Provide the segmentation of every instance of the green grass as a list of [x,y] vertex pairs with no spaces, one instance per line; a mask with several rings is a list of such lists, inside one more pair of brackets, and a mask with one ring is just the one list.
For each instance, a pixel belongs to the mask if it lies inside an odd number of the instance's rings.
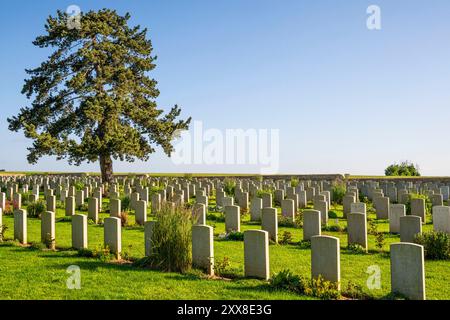
[[[265,281],[244,278],[244,253],[242,241],[225,241],[218,239],[218,235],[225,232],[224,222],[208,221],[214,228],[215,239],[214,244],[215,258],[218,262],[227,256],[230,261],[230,271],[236,275],[233,280],[206,279],[197,269],[185,274],[166,273],[135,267],[129,263],[105,262],[96,259],[77,256],[77,252],[71,249],[71,222],[60,221],[56,223],[56,239],[57,251],[37,250],[20,246],[10,241],[0,244],[0,298],[5,299],[311,299],[288,292],[271,290]],[[351,254],[346,250],[347,242],[347,233],[329,232],[322,233],[338,237],[341,242],[341,271],[342,285],[344,289],[349,281],[360,285],[377,298],[386,297],[390,291],[390,266],[388,252],[390,243],[399,241],[399,236],[387,234],[389,224],[384,220],[377,221],[379,231],[386,232],[386,243],[383,248],[384,252],[379,252],[375,247],[374,236],[369,235],[369,254]],[[287,268],[299,275],[310,276],[310,249],[301,249],[298,244],[270,246],[270,270],[272,274]],[[427,299],[450,299],[449,261],[425,261]],[[133,226],[122,230],[122,251],[134,258],[144,257],[144,236],[143,227]],[[381,270],[382,289],[369,291],[366,285],[368,275],[365,270],[372,265],[378,265]],[[66,281],[70,275],[65,271],[69,265],[78,265],[81,269],[81,290],[69,290],[66,286]],[[93,249],[103,245],[103,226],[88,224],[89,249]],[[28,241],[37,244],[40,240],[40,220],[28,218]],[[13,216],[4,216],[2,221],[9,227],[4,237],[11,239],[13,235]],[[295,241],[300,241],[302,237],[302,229],[280,227],[278,232],[288,231],[292,233]],[[250,223],[247,215],[242,218],[241,231],[260,228],[260,224]],[[342,206],[337,206],[332,208],[340,217],[339,224],[345,226],[346,222],[342,217]],[[57,209],[57,219],[64,217],[64,210]],[[423,231],[431,230],[432,226],[429,220]],[[134,223],[134,215],[130,215],[130,221]],[[373,219],[375,215],[371,213],[369,217]],[[100,214],[104,218],[108,215]]]

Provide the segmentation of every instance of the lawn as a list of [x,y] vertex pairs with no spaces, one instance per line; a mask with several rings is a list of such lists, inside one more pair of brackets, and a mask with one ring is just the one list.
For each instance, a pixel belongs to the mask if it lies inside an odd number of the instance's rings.
[[[77,256],[77,251],[70,249],[71,241],[71,223],[64,215],[64,209],[58,209],[56,227],[56,251],[43,250],[37,246],[23,247],[12,241],[0,242],[0,299],[262,299],[310,299],[310,297],[301,296],[288,292],[272,290],[265,281],[244,278],[243,241],[228,241],[218,238],[225,230],[224,223],[208,219],[208,224],[214,227],[215,241],[214,240],[215,260],[222,261],[226,257],[231,262],[227,271],[236,275],[233,279],[207,279],[199,270],[193,270],[186,274],[166,273],[136,267],[129,263],[102,260]],[[382,253],[376,248],[374,236],[369,235],[369,254],[354,254],[347,250],[347,237],[345,232],[322,232],[340,238],[341,252],[341,274],[342,288],[346,287],[349,281],[362,287],[367,292],[378,298],[386,297],[390,291],[389,243],[400,241],[398,235],[388,235],[388,222],[380,219],[377,223],[379,231],[385,232],[386,239]],[[299,246],[297,242],[302,239],[302,230],[298,228],[279,227],[280,238],[285,231],[292,233],[293,237],[292,245],[270,245],[270,272],[274,273],[287,269],[299,275],[310,277],[310,249]],[[425,261],[427,299],[450,299],[450,284],[449,261]],[[122,228],[122,249],[126,257],[140,258],[144,256],[144,236],[143,227],[133,226]],[[103,243],[103,227],[89,223],[88,227],[89,249],[100,248]],[[67,288],[66,282],[70,275],[66,270],[71,265],[78,265],[81,270],[81,290],[71,290]],[[381,289],[369,290],[366,284],[368,277],[367,268],[374,265],[380,266],[381,274]],[[40,219],[28,218],[28,242],[33,243],[40,243]],[[13,238],[13,217],[3,215],[3,223],[9,227],[5,234],[6,239]],[[244,215],[241,222],[241,230],[259,229],[260,225],[249,221],[249,216]],[[344,227],[347,223],[342,217],[342,206],[332,206],[332,210],[339,218],[339,224]],[[424,231],[432,230],[432,226],[429,220],[424,227]],[[330,219],[329,225],[336,224],[335,219]],[[215,206],[212,198],[210,210]],[[131,224],[135,216],[130,215]],[[370,212],[369,217],[374,218],[374,214]],[[104,218],[108,214],[100,214]]]

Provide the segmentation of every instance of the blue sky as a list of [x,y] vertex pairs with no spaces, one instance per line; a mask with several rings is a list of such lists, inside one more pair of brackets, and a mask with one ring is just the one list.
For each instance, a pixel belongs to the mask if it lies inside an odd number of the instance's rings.
[[[31,144],[22,134],[8,132],[6,118],[16,113],[28,101],[20,93],[25,76],[24,69],[37,66],[49,53],[32,45],[32,40],[42,33],[46,17],[73,4],[77,5],[84,11],[106,7],[116,9],[120,13],[131,12],[131,23],[147,27],[157,56],[157,68],[151,75],[157,80],[160,91],[159,104],[166,108],[176,103],[182,106],[184,116],[192,116],[194,120],[202,121],[205,128],[230,129],[280,129],[280,173],[329,173],[382,174],[385,167],[392,162],[410,160],[419,164],[424,175],[450,175],[450,144],[447,139],[450,125],[450,1],[445,0],[419,1],[408,0],[384,1],[295,0],[271,1],[262,0],[124,1],[2,1],[0,21],[2,47],[0,51],[0,134],[1,138],[0,169],[27,170],[98,171],[98,164],[85,164],[80,167],[71,167],[65,162],[45,157],[34,167],[26,162],[27,147]],[[258,172],[258,167],[215,165],[176,165],[159,151],[146,163],[115,163],[115,170],[121,172]],[[381,30],[366,29],[367,7],[373,3],[381,8]]]

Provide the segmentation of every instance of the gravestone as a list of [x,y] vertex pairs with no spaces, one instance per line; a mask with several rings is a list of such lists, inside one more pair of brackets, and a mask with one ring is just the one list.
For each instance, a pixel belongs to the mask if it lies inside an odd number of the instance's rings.
[[293,221],[295,216],[295,210],[294,206],[295,206],[294,200],[289,199],[285,199],[281,201],[282,215],[284,217],[290,220],[291,221]]
[[68,196],[67,198],[66,196],[65,209],[65,215],[67,216],[71,216],[75,215],[75,198],[72,196]]
[[[194,225],[192,228],[192,262],[194,266],[204,269],[210,276],[214,275],[214,257],[213,234],[213,227],[204,225]],[[204,206],[203,204],[200,205]]]
[[262,196],[263,204],[263,208],[268,207],[272,207],[272,194],[268,193],[263,193]]
[[88,201],[88,218],[93,220],[96,225],[98,222],[99,209],[98,200],[97,198],[92,198],[91,196]]
[[161,194],[157,193],[153,194],[152,193],[151,200],[151,210],[152,214],[159,212],[161,209]]
[[256,197],[252,199],[250,213],[251,217],[251,221],[260,221],[261,219],[261,211],[263,206],[263,202],[261,198]]
[[375,198],[374,199],[374,205],[376,209],[376,215],[377,219],[389,219],[389,213],[390,205],[389,198],[387,197],[377,197]]
[[18,240],[19,242],[23,244],[27,244],[27,214],[26,210],[20,209],[14,211],[14,240]]
[[78,250],[82,249],[86,249],[88,246],[87,223],[87,215],[77,214],[72,216],[72,246],[73,248]]
[[226,233],[231,233],[229,232],[235,231],[240,232],[240,207],[238,206],[225,206],[225,225]]
[[394,243],[390,245],[391,282],[391,291],[394,293],[399,293],[411,300],[426,300],[425,287],[424,249],[421,245],[410,243]]
[[244,268],[246,277],[254,277],[263,279],[268,280],[270,275],[269,272],[270,268],[269,261],[269,235],[267,231],[261,230],[246,230],[244,233]]
[[119,199],[113,198],[115,199],[110,199],[110,216],[113,217],[120,217],[121,215],[121,200]]
[[425,223],[426,216],[425,201],[424,199],[411,199],[411,215],[421,217],[422,221],[422,223]]
[[350,213],[362,213],[366,215],[367,214],[366,205],[365,203],[361,202],[354,202],[356,203],[351,203],[350,208]]
[[433,230],[436,232],[441,232],[450,233],[450,207],[446,206],[437,206],[433,207]]
[[41,242],[45,244],[46,244],[47,248],[51,249],[55,249],[55,212],[49,211],[42,213],[41,220]]
[[322,276],[324,280],[336,283],[338,291],[340,288],[340,249],[339,244],[340,242],[338,238],[329,236],[322,236],[318,235],[311,238],[311,270],[312,278],[316,279],[320,276]]
[[348,221],[347,229],[348,235],[348,244],[356,244],[360,245],[367,251],[368,246],[367,241],[367,225],[366,216],[364,213],[360,213],[349,213],[347,217]]
[[262,230],[267,231],[269,235],[269,239],[275,242],[276,244],[278,241],[278,223],[277,210],[274,208],[264,208],[262,209],[261,218],[261,226]]
[[321,215],[320,211],[314,210],[305,210],[303,213],[303,240],[308,241],[310,241],[313,236],[321,235]]
[[443,195],[441,194],[434,194],[430,197],[432,204],[432,206],[443,206]]
[[408,215],[406,216],[400,217],[400,241],[403,242],[414,242],[414,240],[415,236],[422,233],[422,225],[421,218],[417,216]]
[[147,220],[147,202],[143,200],[138,200],[135,205],[136,209],[135,210],[135,219],[137,224],[140,225],[144,225]]
[[199,203],[195,204],[194,203],[193,210],[194,224],[203,225],[207,224],[206,223],[206,208],[205,204]]
[[52,196],[47,196],[46,201],[46,203],[47,211],[56,212],[56,196]]
[[389,232],[392,233],[399,233],[400,231],[400,218],[406,216],[406,208],[404,204],[393,204],[390,206],[389,227]]
[[302,190],[297,193],[298,195],[298,204],[300,209],[306,208],[307,204],[307,198],[306,191]]
[[121,219],[116,217],[109,217],[104,219],[104,244],[109,247],[111,253],[113,253],[116,257],[116,259],[120,259],[120,255],[122,250],[121,245],[122,247],[121,238]]
[[321,223],[324,227],[325,226],[328,224],[328,210],[329,212],[328,202],[326,201],[316,201],[314,205],[314,209],[318,211],[320,211],[321,217]]
[[352,195],[347,195],[343,197],[343,215],[345,219],[348,213],[349,214],[351,211],[351,204],[356,202],[354,201],[356,201],[354,196]]

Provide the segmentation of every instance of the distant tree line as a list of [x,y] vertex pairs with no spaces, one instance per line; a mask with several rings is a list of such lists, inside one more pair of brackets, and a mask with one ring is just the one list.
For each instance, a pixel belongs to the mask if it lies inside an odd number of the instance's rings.
[[385,175],[388,176],[420,176],[419,168],[417,164],[415,165],[408,161],[404,161],[399,164],[393,164],[389,166],[385,169]]

